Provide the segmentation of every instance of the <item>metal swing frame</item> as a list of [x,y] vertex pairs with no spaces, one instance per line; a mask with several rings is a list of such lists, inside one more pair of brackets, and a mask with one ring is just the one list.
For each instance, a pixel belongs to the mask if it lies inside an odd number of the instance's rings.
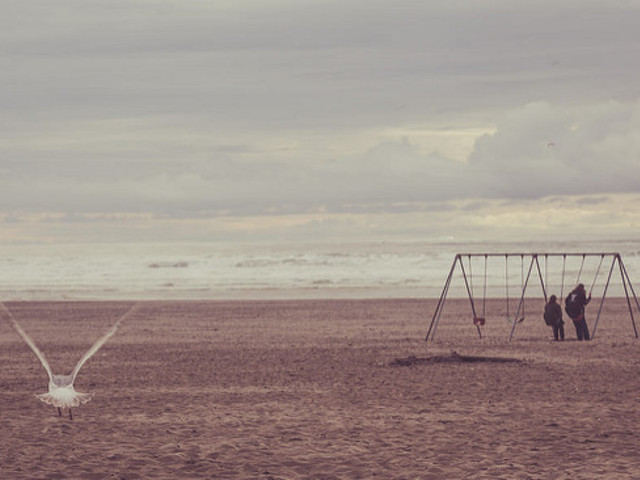
[[[604,303],[616,264],[618,266],[634,333],[636,340],[638,336],[638,331],[635,320],[632,297],[639,314],[640,312],[640,304],[621,256],[618,252],[609,253],[460,253],[456,254],[439,299],[426,335],[425,341],[433,340],[438,326],[445,303],[457,266],[460,268],[470,303],[474,321],[479,338],[482,338],[481,324],[475,320],[480,318],[484,319],[484,302],[486,302],[486,288],[487,284],[486,269],[488,257],[504,257],[507,264],[510,256],[520,256],[524,266],[525,257],[531,257],[526,275],[522,283],[522,290],[508,340],[512,341],[521,311],[524,309],[524,300],[534,267],[537,272],[545,302],[547,302],[547,287],[546,282],[547,270],[546,265],[549,257],[563,257],[561,297],[564,292],[565,270],[567,257],[582,257],[578,278],[579,283],[586,257],[600,257],[600,262],[595,276],[591,285],[590,294],[593,289],[605,258],[611,256],[611,263],[593,328],[591,338],[595,338]],[[485,263],[483,309],[483,317],[478,317],[474,301],[471,272],[467,273],[463,261],[466,256],[470,266],[472,257],[484,257]],[[540,256],[545,258],[545,274],[543,278],[539,260]]]

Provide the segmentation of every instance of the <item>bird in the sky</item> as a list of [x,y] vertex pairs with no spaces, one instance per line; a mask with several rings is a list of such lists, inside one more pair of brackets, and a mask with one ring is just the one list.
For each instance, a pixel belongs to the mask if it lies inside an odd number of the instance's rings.
[[43,402],[57,407],[59,416],[62,416],[62,409],[68,409],[69,418],[73,419],[71,408],[75,408],[89,401],[93,398],[93,393],[83,393],[75,391],[73,384],[78,373],[81,368],[102,346],[116,331],[121,322],[132,314],[137,304],[132,305],[117,321],[106,334],[99,338],[83,356],[69,375],[61,375],[53,373],[44,355],[32,340],[22,328],[3,302],[0,305],[2,309],[7,315],[13,327],[34,352],[40,361],[49,376],[48,392],[36,396]]

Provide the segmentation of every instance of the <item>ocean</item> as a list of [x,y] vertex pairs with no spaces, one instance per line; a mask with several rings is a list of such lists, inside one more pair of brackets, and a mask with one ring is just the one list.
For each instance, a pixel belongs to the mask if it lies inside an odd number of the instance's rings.
[[[180,243],[162,244],[2,245],[0,251],[0,300],[85,300],[144,299],[153,300],[354,298],[439,298],[456,253],[526,253],[565,252],[620,253],[632,282],[640,283],[640,244],[637,240],[585,241],[471,243],[451,240],[419,242],[379,242],[296,244],[234,244]],[[503,297],[508,293],[512,298],[520,293],[531,258],[514,256],[506,264],[504,257],[488,257],[486,273],[483,257],[463,258],[474,296]],[[538,258],[550,293],[566,292],[580,280],[597,295],[606,281],[613,258],[588,257],[582,262],[582,257],[560,257]],[[450,298],[468,295],[460,270],[457,266],[449,292]],[[623,295],[619,272],[616,267],[608,295]],[[534,270],[527,295],[540,296],[538,275]]]

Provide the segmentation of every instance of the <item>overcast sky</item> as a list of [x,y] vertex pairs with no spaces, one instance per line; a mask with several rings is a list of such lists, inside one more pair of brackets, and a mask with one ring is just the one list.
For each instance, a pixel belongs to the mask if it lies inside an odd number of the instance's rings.
[[469,236],[504,232],[518,236],[561,234],[573,228],[578,236],[605,232],[615,236],[633,236],[640,226],[640,0],[601,0],[428,0],[163,0],[5,0],[0,3],[0,197],[1,242],[43,241],[388,238],[419,239]]

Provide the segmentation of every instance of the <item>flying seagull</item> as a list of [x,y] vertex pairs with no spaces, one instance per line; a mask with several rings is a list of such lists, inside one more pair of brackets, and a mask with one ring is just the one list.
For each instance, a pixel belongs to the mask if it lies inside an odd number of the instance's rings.
[[44,355],[22,328],[2,301],[0,306],[7,314],[13,326],[18,333],[34,352],[40,361],[49,376],[48,393],[40,394],[36,396],[43,402],[57,407],[59,416],[62,416],[62,409],[68,409],[70,419],[73,419],[71,409],[79,406],[90,401],[93,397],[93,393],[81,393],[74,390],[73,384],[80,369],[102,346],[116,331],[121,322],[126,318],[132,314],[137,304],[132,305],[117,321],[106,334],[99,338],[83,356],[77,364],[70,375],[61,375],[53,373]]

